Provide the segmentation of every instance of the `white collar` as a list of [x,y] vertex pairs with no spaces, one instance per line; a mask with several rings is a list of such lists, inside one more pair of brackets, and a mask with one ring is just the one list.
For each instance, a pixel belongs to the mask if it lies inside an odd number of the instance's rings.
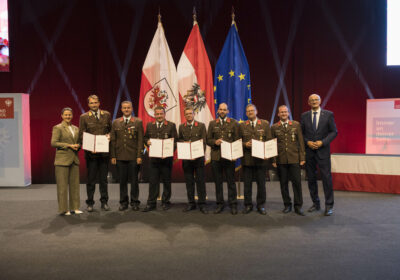
[[314,111],[315,110],[311,110],[313,116],[313,112],[317,112],[317,115],[319,115],[321,111],[321,107],[319,107],[318,110]]
[[123,116],[125,123],[128,119],[129,122],[131,120],[131,116],[127,117]]

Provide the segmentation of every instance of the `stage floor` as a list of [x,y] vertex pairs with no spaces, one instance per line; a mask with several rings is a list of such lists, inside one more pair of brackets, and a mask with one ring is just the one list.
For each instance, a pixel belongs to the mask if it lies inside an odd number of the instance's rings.
[[[99,201],[95,203],[96,212],[65,217],[57,216],[56,185],[33,185],[28,188],[0,188],[0,279],[157,279],[400,279],[400,195],[347,192],[335,192],[335,211],[333,217],[324,217],[322,211],[301,217],[293,213],[287,214],[281,213],[283,206],[278,182],[267,182],[267,217],[256,213],[231,215],[228,208],[221,214],[204,215],[197,211],[182,213],[186,199],[185,184],[173,184],[172,207],[169,211],[159,210],[147,213],[128,211],[118,212],[119,187],[115,183],[109,186],[111,212],[99,211]],[[208,204],[211,211],[215,205],[215,186],[209,182],[207,186]],[[311,206],[307,185],[303,181],[304,210]],[[142,184],[140,198],[143,207],[147,198],[148,184]],[[81,210],[85,209],[84,200],[86,196],[85,186],[81,185]],[[96,188],[96,200],[100,196]],[[324,194],[320,186],[321,199]]]

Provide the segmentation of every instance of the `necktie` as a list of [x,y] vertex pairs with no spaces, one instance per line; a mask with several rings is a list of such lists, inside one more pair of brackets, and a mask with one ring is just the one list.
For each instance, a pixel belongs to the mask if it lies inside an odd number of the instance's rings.
[[125,122],[126,126],[128,123],[128,119],[126,119]]
[[252,128],[254,129],[255,128],[255,124],[252,120],[251,124],[252,122]]
[[98,117],[97,112],[94,112],[95,117],[98,121]]
[[190,123],[189,127],[190,131],[192,129],[192,125]]
[[313,123],[312,123],[314,131],[318,130],[317,129],[317,112],[313,112]]
[[159,122],[157,123],[158,129],[161,128],[161,123]]
[[287,123],[284,123],[284,128],[287,129]]

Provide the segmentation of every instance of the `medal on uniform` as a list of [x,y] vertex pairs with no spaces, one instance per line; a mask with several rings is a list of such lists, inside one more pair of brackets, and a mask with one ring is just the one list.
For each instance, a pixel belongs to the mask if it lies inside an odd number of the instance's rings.
[[296,134],[292,133],[292,140],[294,143],[295,139],[295,135]]

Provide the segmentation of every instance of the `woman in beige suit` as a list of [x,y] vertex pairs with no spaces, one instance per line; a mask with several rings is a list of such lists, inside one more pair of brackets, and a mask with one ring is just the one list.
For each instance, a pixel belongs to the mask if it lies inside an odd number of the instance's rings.
[[79,210],[80,204],[79,166],[78,152],[80,145],[78,144],[79,128],[71,124],[73,116],[73,112],[71,108],[63,108],[61,115],[63,121],[59,124],[53,127],[51,143],[51,146],[56,148],[55,163],[55,171],[57,187],[57,193],[59,209],[59,213],[62,215],[70,215],[71,213],[79,214],[83,212]]

